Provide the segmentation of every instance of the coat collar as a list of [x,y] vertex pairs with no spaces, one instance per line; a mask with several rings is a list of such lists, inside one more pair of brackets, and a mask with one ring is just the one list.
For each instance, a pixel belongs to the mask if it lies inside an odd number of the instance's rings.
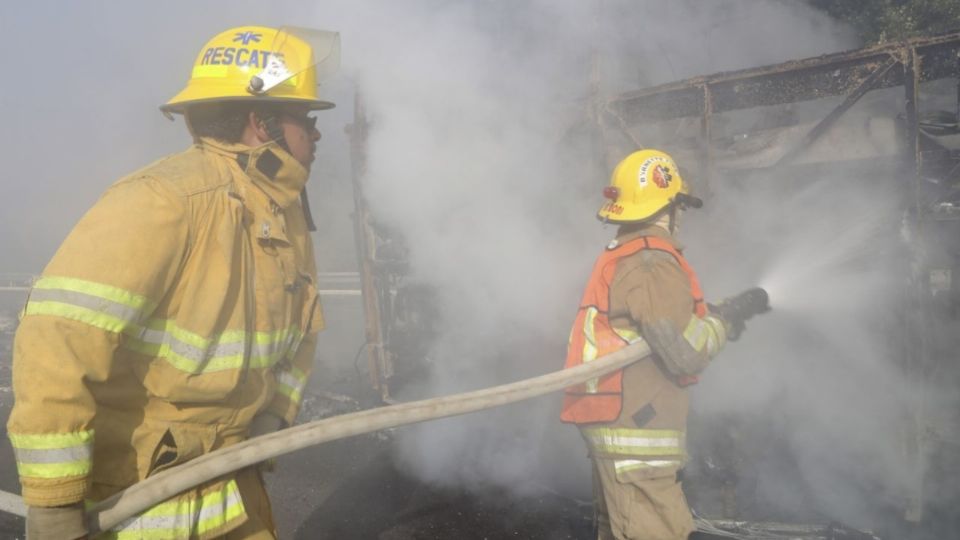
[[638,226],[622,226],[618,229],[616,237],[607,245],[607,249],[613,249],[630,241],[645,236],[652,236],[665,239],[679,251],[682,251],[683,247],[674,236],[669,233],[665,228],[651,224]]
[[309,175],[307,169],[275,142],[271,141],[260,146],[253,148],[240,143],[229,143],[203,136],[198,144],[203,150],[213,152],[235,160],[239,166],[255,186],[265,193],[273,202],[284,209],[299,199]]

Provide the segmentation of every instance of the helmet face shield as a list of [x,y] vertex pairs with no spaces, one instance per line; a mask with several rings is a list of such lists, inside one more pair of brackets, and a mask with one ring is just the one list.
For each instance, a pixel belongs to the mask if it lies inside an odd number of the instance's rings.
[[298,78],[312,79],[315,84],[336,72],[340,64],[340,43],[339,34],[334,32],[294,27],[282,27],[276,31],[270,40],[269,55],[261,71],[252,74],[248,90],[257,95],[267,94],[274,88],[282,84],[286,84],[294,87],[298,86]]
[[317,84],[335,72],[340,65],[340,49],[339,34],[335,32],[289,27],[277,29],[257,26],[242,26],[223,31],[208,41],[196,58],[186,87],[160,108],[166,113],[184,113],[187,106],[204,103],[232,101],[247,101],[257,103],[281,102],[305,104],[312,110],[331,109],[335,104],[319,98]]

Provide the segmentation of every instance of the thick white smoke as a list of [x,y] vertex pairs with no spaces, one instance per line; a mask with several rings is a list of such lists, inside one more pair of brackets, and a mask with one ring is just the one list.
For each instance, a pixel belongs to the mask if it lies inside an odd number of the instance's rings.
[[[588,104],[594,51],[600,59],[600,86],[606,94],[693,75],[754,66],[855,47],[849,32],[797,3],[769,2],[610,2],[555,2],[506,7],[494,2],[470,6],[430,3],[430,10],[381,6],[377,16],[391,20],[358,64],[358,76],[373,123],[366,185],[375,214],[407,237],[415,279],[437,287],[443,320],[440,337],[432,348],[432,372],[418,393],[436,395],[513,380],[559,367],[578,296],[596,253],[614,231],[593,221],[605,178],[587,165],[595,157],[563,138]],[[899,216],[897,195],[880,188],[861,198],[862,186],[828,178],[786,197],[784,189],[740,189],[737,197],[718,195],[713,212],[690,219],[683,233],[710,293],[727,294],[759,283],[782,295],[782,309],[752,324],[742,343],[735,344],[705,378],[696,403],[705,410],[745,415],[762,412],[780,435],[801,469],[804,486],[758,486],[785,514],[798,489],[825,501],[814,509],[826,517],[864,522],[865,512],[857,502],[869,479],[894,493],[904,482],[887,472],[898,465],[896,448],[876,454],[847,475],[836,474],[872,447],[895,444],[885,420],[897,414],[904,390],[887,354],[890,344],[877,329],[891,326],[884,316],[893,274],[862,262],[881,255]],[[496,412],[420,426],[400,432],[401,463],[426,479],[442,483],[520,485],[535,481],[580,494],[590,489],[583,448],[574,428],[557,426],[557,401],[553,398]],[[872,390],[854,397],[848,389],[862,383]],[[790,293],[798,302],[788,310]]]
[[[590,104],[592,81],[606,95],[701,74],[768,64],[856,47],[850,32],[799,2],[752,0],[443,1],[431,0],[314,3],[294,0],[267,3],[245,0],[226,3],[167,2],[153,6],[116,3],[42,9],[20,2],[0,7],[0,30],[30,54],[8,54],[9,72],[18,74],[0,93],[8,119],[21,128],[0,135],[5,159],[15,165],[6,177],[0,222],[9,233],[3,245],[14,270],[37,271],[85,208],[117,177],[189,143],[181,123],[168,124],[153,108],[181,88],[196,50],[214,33],[239,23],[294,24],[342,31],[344,75],[332,88],[341,107],[320,117],[325,134],[312,194],[322,227],[318,248],[321,268],[350,259],[348,160],[340,125],[350,120],[350,83],[355,83],[364,97],[371,123],[365,188],[376,217],[406,237],[415,280],[437,288],[442,316],[441,335],[431,348],[432,373],[410,394],[437,395],[513,380],[560,368],[576,305],[593,259],[614,231],[593,219],[610,162],[597,165],[581,126]],[[864,514],[851,497],[863,490],[858,478],[882,478],[883,487],[897,487],[895,449],[888,447],[890,407],[904,391],[894,372],[881,362],[884,344],[873,328],[881,326],[889,276],[861,265],[895,208],[882,190],[861,199],[839,179],[825,178],[788,199],[783,191],[739,184],[718,195],[712,208],[686,221],[682,234],[709,294],[724,295],[758,283],[772,287],[775,312],[750,324],[744,339],[727,350],[696,390],[698,409],[734,414],[774,424],[799,463],[810,493],[824,501],[819,511],[830,518],[859,520]],[[511,486],[538,483],[580,495],[589,491],[588,462],[575,428],[559,425],[557,396],[502,410],[400,430],[400,462],[423,478],[439,482]],[[767,492],[784,506],[790,504],[789,487],[775,486]],[[836,192],[852,203],[823,206]],[[855,475],[834,474],[852,462],[857,464]],[[801,291],[791,311],[785,295]],[[656,148],[660,142],[648,136],[639,142]],[[863,455],[863,448],[882,448],[876,455]]]

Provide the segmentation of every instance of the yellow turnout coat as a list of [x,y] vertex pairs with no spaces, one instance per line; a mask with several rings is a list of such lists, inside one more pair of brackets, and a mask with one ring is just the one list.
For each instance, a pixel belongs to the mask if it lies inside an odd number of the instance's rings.
[[[273,143],[256,148],[204,139],[187,150],[156,162],[114,184],[74,228],[33,287],[15,339],[14,362],[15,405],[8,423],[26,505],[51,506],[101,500],[159,471],[244,439],[254,415],[267,411],[293,423],[313,361],[316,333],[323,325],[317,292],[313,250],[298,197],[308,177],[307,170]],[[206,538],[223,534],[247,520],[235,478],[227,477],[182,494],[121,525],[113,534],[122,538]]]

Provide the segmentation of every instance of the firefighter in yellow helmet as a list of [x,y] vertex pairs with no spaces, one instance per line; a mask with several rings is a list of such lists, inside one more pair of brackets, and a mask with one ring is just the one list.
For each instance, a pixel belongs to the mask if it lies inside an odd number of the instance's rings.
[[[27,534],[30,539],[66,539],[84,537],[83,504],[102,500],[143,479],[217,449],[293,423],[313,364],[316,334],[323,327],[308,220],[301,198],[320,135],[309,112],[334,106],[317,95],[317,79],[335,69],[339,55],[338,35],[328,32],[246,26],[221,32],[206,44],[195,61],[186,88],[161,107],[166,114],[184,114],[195,141],[189,149],[146,166],[113,184],[73,229],[33,287],[14,341],[14,406],[7,428],[15,452],[24,500],[28,507]],[[246,469],[182,493],[116,527],[109,538],[274,538],[276,533],[269,503],[257,469]]]
[[614,373],[565,390],[561,420],[579,426],[593,460],[598,539],[673,540],[686,539],[695,527],[677,476],[685,460],[685,436],[689,387],[725,344],[729,333],[739,333],[747,317],[766,308],[766,296],[758,288],[746,296],[763,296],[744,309],[742,296],[708,310],[697,278],[674,237],[680,213],[687,207],[700,207],[703,201],[690,195],[673,159],[663,152],[649,149],[631,153],[617,166],[603,195],[610,200],[599,210],[599,219],[620,225],[616,236],[599,256],[584,293],[570,337],[566,367],[572,367],[598,358],[638,341],[646,341],[654,355]]

